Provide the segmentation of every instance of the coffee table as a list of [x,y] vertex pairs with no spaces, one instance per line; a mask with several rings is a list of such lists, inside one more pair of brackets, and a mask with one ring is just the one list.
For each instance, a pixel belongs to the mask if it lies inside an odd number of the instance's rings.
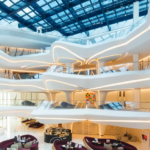
[[118,147],[124,147],[126,145],[122,144],[114,143],[111,145],[113,150],[117,150]]
[[100,142],[92,141],[92,144],[96,146],[102,146],[102,143]]

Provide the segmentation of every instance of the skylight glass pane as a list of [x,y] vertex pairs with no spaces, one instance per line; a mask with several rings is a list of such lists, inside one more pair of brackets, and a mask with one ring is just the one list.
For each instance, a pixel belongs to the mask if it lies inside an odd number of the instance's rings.
[[63,3],[62,0],[57,0],[58,3],[61,4]]
[[54,2],[50,3],[50,5],[52,8],[57,6],[57,4],[55,0]]
[[41,24],[45,23],[43,20],[38,23]]
[[100,8],[100,4],[95,4],[97,5],[94,5],[95,10],[96,8]]
[[62,11],[63,12],[58,13],[59,16],[62,16],[66,14]]
[[26,7],[27,8],[23,9],[26,13],[28,13],[32,10],[30,8]]
[[11,0],[15,3],[16,3],[20,0]]
[[26,20],[28,20],[30,17],[26,15],[27,16],[22,17]]
[[82,10],[80,11],[78,11],[77,14],[79,14],[79,15],[84,13],[84,11]]
[[88,2],[82,3],[82,5],[83,7],[87,6],[91,4],[90,1],[86,1]]
[[93,4],[94,3],[99,1],[98,0],[91,0]]
[[45,11],[46,11],[50,9],[51,8],[47,5],[41,8]]
[[19,11],[17,14],[21,16],[23,16],[25,13],[23,11]]
[[89,7],[85,9],[86,12],[90,11],[94,8],[91,7]]
[[34,17],[36,14],[33,12],[32,11],[29,15],[30,17]]
[[10,7],[14,4],[10,1],[8,0],[3,3],[8,7]]
[[75,11],[76,10],[81,8],[81,5],[76,5],[78,6],[73,7]]
[[40,0],[36,3],[40,6],[42,6],[46,3],[45,2],[44,0]]
[[66,16],[61,19],[65,20],[70,19]]
[[61,22],[61,19],[58,19],[54,21],[57,23]]
[[52,19],[55,19],[59,17],[56,15],[51,16]]

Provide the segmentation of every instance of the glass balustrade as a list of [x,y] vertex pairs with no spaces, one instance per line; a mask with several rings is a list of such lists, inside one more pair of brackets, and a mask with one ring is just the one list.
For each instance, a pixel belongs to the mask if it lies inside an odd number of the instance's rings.
[[[87,69],[75,68],[70,68],[62,66],[52,66],[47,69],[46,73],[57,73],[62,74],[79,75],[89,76],[94,75],[99,75],[115,73],[122,73],[130,71],[134,71],[134,66],[137,66],[139,69],[139,71],[148,70],[150,69],[150,62],[148,61],[140,61],[142,62],[132,63],[119,64],[108,66],[102,67],[97,69],[99,69],[100,74],[97,74],[97,73],[96,67]],[[6,72],[7,71],[3,70],[4,69],[0,70],[0,78],[5,78],[15,80],[32,79],[41,79],[44,73],[27,73],[13,72],[13,74],[12,78],[9,78],[9,76]]]
[[107,41],[109,41],[114,40],[119,38],[123,38],[127,36],[129,34],[134,30],[144,23],[146,22],[147,17],[145,16],[138,21],[138,22],[131,26],[123,27],[125,28],[120,28],[116,30],[103,33],[97,34],[98,35],[93,35],[90,37],[84,38],[80,38],[60,37],[56,40],[58,41],[63,41],[67,42],[72,43],[83,45],[89,45],[102,42]]
[[117,101],[105,101],[105,103],[103,104],[98,104],[98,102],[97,101],[93,103],[88,102],[84,100],[75,100],[71,102],[61,101],[42,101],[36,109],[41,110],[47,110],[68,109],[94,109],[107,110],[124,111],[139,111],[150,112],[150,103],[144,102],[135,102]]
[[14,73],[13,76],[14,81],[15,80],[28,79],[41,79],[43,73]]
[[7,107],[14,106],[37,106],[43,101],[45,100],[40,99],[42,100],[28,100],[14,99],[1,99],[0,102],[0,107],[5,107],[9,106]]
[[96,101],[93,103],[88,102],[84,100],[74,100],[71,102],[70,103],[65,101],[55,101],[39,100],[30,100],[12,99],[6,99],[4,100],[0,100],[0,107],[4,107],[19,106],[32,106],[32,107],[36,106],[35,110],[36,109],[41,110],[46,110],[69,109],[94,109],[107,110],[124,111],[135,111],[150,112],[150,103],[148,102],[139,102],[121,101],[105,101],[105,103],[103,104],[97,104],[100,103]]
[[[146,62],[140,61],[142,62],[132,63],[118,64],[109,66],[105,66],[100,68],[97,68],[98,69],[99,69],[100,74],[105,74],[121,72],[133,71],[133,69],[136,65],[138,69],[139,67],[139,71],[142,70],[149,70],[150,68],[150,62]],[[71,68],[70,68],[62,66],[53,66],[49,68],[48,68],[46,72],[55,73],[69,74],[76,75],[87,75],[85,76],[93,75],[97,75],[97,70],[96,72],[96,67],[91,69],[90,68],[88,69]]]

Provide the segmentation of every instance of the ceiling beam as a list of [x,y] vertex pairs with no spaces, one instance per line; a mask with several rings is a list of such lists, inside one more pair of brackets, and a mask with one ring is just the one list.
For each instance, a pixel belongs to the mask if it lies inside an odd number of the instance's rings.
[[105,21],[109,31],[111,31],[111,28],[109,24],[109,21],[105,13],[103,6],[101,2],[101,0],[99,0],[99,5],[100,3],[101,10],[105,19]]

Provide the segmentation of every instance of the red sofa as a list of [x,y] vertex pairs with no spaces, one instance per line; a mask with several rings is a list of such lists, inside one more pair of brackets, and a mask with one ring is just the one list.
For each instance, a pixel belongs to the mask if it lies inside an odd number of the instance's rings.
[[[0,143],[0,147],[1,149],[5,149],[5,150],[11,146],[13,143],[14,145],[14,139],[8,139],[10,140],[3,141]],[[38,141],[37,140],[34,136],[30,135],[22,135],[21,138],[23,137],[30,138],[29,142],[34,140]],[[38,150],[38,142],[37,144],[33,144],[30,149],[31,150]]]
[[[101,146],[96,146],[92,144],[92,141],[94,141],[94,138],[90,137],[84,137],[83,141],[87,148],[88,146],[88,149],[101,150],[105,150],[107,149],[102,146],[104,146],[104,142],[105,144],[107,139],[98,139],[98,141],[103,145]],[[124,148],[124,150],[137,150],[137,148],[127,143],[121,141],[121,143],[125,145]],[[117,140],[113,139],[109,139],[110,141],[110,143],[113,143]]]
[[[66,140],[62,141],[55,141],[53,144],[52,149],[55,150],[62,150],[62,145],[66,145],[68,141],[64,141]],[[87,148],[83,146],[81,147],[83,148],[76,148],[76,150],[87,150]],[[74,143],[74,144],[76,143],[72,142],[70,143]]]

